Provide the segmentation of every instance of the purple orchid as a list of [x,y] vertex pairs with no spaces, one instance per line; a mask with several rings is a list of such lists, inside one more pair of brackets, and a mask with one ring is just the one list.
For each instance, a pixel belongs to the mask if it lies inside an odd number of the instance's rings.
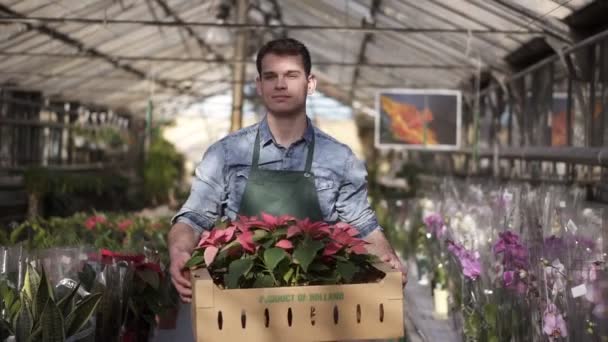
[[543,332],[548,335],[550,340],[553,341],[557,338],[562,337],[566,337],[568,336],[566,323],[562,315],[554,304],[550,303],[547,308],[544,312],[543,317]]
[[481,264],[479,260],[479,253],[470,251],[465,248],[461,245],[450,240],[447,241],[448,246],[448,250],[458,259],[463,270],[463,274],[468,278],[472,280],[476,279],[480,276],[481,272]]
[[430,233],[434,235],[438,238],[441,238],[444,234],[447,228],[443,219],[440,215],[436,213],[432,213],[424,218],[424,222],[428,229]]
[[528,261],[528,252],[526,247],[520,240],[519,235],[510,231],[499,233],[499,240],[494,244],[493,249],[495,255],[497,256],[502,254],[502,281],[504,287],[514,290],[520,294],[526,294],[528,285],[524,279],[526,275],[529,264]]

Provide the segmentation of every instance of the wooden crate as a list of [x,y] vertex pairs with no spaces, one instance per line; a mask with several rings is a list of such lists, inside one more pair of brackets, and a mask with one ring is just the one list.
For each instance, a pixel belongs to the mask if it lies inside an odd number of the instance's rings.
[[403,292],[400,272],[392,269],[387,265],[381,264],[376,267],[387,274],[379,283],[318,286],[285,287],[252,289],[221,289],[215,285],[206,269],[199,269],[192,272],[193,290],[193,327],[196,340],[205,342],[218,341],[329,341],[359,339],[379,339],[396,338],[404,336],[403,311]]

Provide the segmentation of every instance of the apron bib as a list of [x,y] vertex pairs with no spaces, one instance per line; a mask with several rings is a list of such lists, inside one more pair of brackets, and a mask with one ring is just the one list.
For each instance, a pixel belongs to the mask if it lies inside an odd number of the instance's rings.
[[260,136],[258,130],[255,141],[251,169],[239,209],[239,215],[252,216],[258,216],[263,212],[276,216],[290,215],[298,219],[308,218],[314,222],[323,220],[323,215],[321,210],[315,185],[315,177],[311,171],[314,148],[314,133],[309,147],[304,171],[274,170],[263,170],[258,167],[260,148]]

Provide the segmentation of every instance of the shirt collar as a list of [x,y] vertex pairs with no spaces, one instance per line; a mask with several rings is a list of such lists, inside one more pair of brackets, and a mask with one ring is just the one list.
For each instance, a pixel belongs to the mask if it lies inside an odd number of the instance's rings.
[[[276,143],[268,125],[267,118],[265,115],[264,117],[260,122],[259,126],[260,140],[263,147],[272,142]],[[314,131],[314,127],[309,117],[307,115],[307,127],[304,133],[303,138],[307,143],[307,144],[312,142]]]

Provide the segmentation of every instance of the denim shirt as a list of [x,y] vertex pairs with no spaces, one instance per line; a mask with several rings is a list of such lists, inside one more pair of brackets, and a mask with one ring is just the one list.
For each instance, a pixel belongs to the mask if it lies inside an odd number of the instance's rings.
[[315,133],[315,143],[312,170],[314,175],[319,202],[325,221],[331,223],[340,221],[349,223],[360,231],[360,237],[364,237],[379,227],[376,216],[368,201],[367,182],[367,173],[364,163],[355,156],[349,147],[339,142],[312,125],[311,120],[307,118],[308,125],[303,137],[288,147],[279,146],[273,138],[265,117],[258,123],[230,134],[209,147],[196,169],[189,197],[183,206],[172,219],[172,223],[182,222],[192,227],[198,234],[213,227],[219,217],[235,220],[237,216],[251,166],[255,139],[258,127],[260,131],[260,154],[259,165],[260,169],[283,170],[304,170],[307,154],[307,147]]

